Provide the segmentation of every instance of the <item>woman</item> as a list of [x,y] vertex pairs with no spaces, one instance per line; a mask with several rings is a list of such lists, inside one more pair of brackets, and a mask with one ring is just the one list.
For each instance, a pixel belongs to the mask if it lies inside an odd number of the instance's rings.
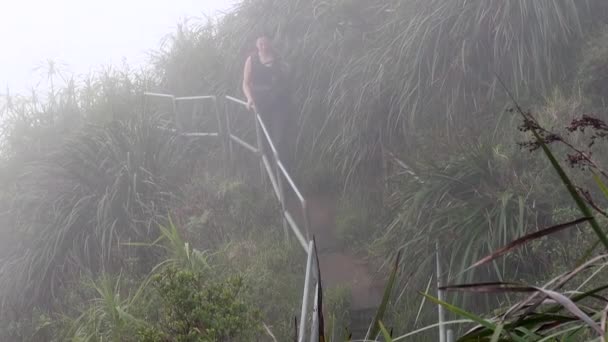
[[275,146],[279,147],[284,145],[282,140],[287,122],[288,101],[286,88],[287,84],[284,77],[284,69],[276,53],[268,36],[262,35],[256,41],[256,51],[249,56],[245,63],[243,81],[243,90],[247,99],[247,105],[248,109],[253,110],[260,114],[264,123],[267,128]]

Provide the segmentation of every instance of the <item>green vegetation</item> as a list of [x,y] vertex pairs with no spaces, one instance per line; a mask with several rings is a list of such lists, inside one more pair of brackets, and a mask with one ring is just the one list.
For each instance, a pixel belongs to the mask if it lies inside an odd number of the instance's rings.
[[[608,3],[601,0],[468,1],[464,0],[341,0],[319,1],[249,0],[216,21],[182,25],[153,56],[149,69],[135,73],[125,66],[69,82],[63,90],[53,86],[42,103],[37,95],[7,97],[2,112],[0,171],[0,341],[217,341],[292,340],[302,294],[304,257],[296,245],[285,245],[278,205],[259,177],[259,164],[238,150],[228,170],[218,140],[186,138],[160,127],[173,127],[167,109],[158,103],[143,103],[143,91],[159,91],[179,95],[238,95],[243,62],[257,33],[273,31],[279,50],[290,66],[290,88],[295,104],[291,133],[298,146],[290,168],[307,197],[319,200],[325,218],[335,216],[327,233],[335,242],[319,253],[342,252],[381,271],[369,274],[380,281],[390,278],[380,312],[366,318],[372,334],[391,340],[437,341],[437,303],[445,306],[461,341],[576,341],[597,338],[605,320],[605,241],[608,208],[606,127],[591,118],[608,121],[605,98],[608,93]],[[327,340],[340,341],[361,327],[354,326],[356,300],[348,288],[324,283],[323,314]],[[441,247],[447,296],[442,303],[435,296],[435,243]],[[220,102],[221,114],[232,112],[234,131],[252,136],[251,122],[232,105]],[[216,131],[213,110],[203,105],[195,129]],[[53,62],[49,62],[49,82],[57,76]],[[509,94],[534,116],[514,104]],[[402,262],[392,263],[400,252]],[[545,296],[555,302],[540,303]]]
[[259,323],[255,312],[251,313],[248,305],[236,298],[243,289],[242,279],[237,278],[207,287],[200,286],[204,283],[202,274],[189,271],[177,270],[169,268],[160,274],[156,275],[153,280],[153,286],[161,300],[157,309],[158,313],[152,311],[152,316],[158,315],[160,318],[157,326],[139,332],[141,341],[162,341],[170,339],[177,341],[233,341],[237,340],[250,341],[258,331]]

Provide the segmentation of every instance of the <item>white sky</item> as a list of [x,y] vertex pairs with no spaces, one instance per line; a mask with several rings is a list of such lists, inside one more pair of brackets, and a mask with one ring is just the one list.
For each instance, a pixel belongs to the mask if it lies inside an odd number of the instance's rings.
[[42,79],[41,71],[33,70],[50,59],[66,64],[65,69],[76,76],[86,74],[91,70],[97,70],[102,65],[120,65],[124,56],[129,65],[135,67],[147,62],[146,52],[158,48],[161,40],[166,34],[173,32],[180,20],[187,17],[202,17],[203,14],[212,15],[232,7],[236,0],[55,0],[10,0],[3,2],[0,12],[0,94],[8,85],[12,93],[24,93]]

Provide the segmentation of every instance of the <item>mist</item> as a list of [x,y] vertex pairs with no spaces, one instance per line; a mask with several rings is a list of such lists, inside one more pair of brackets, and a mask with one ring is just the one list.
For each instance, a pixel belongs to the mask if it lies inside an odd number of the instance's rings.
[[149,53],[159,47],[162,39],[187,17],[192,21],[202,21],[207,17],[216,17],[233,6],[233,2],[212,0],[200,1],[183,0],[168,2],[132,1],[86,1],[64,0],[53,2],[26,0],[6,5],[0,16],[0,44],[5,47],[4,52],[0,58],[0,84],[4,93],[7,87],[14,93],[29,93],[32,88],[45,91],[46,75],[49,60],[54,61],[66,80],[72,77],[81,78],[104,67],[120,67],[124,60],[132,68],[144,67],[149,60]]
[[52,3],[29,1],[8,5],[0,15],[0,83],[0,341],[558,341],[597,341],[606,336],[606,250],[608,246],[608,117],[605,100],[608,87],[608,4],[600,0],[530,0],[518,2],[449,0],[298,1],[288,0],[129,2],[64,0]]

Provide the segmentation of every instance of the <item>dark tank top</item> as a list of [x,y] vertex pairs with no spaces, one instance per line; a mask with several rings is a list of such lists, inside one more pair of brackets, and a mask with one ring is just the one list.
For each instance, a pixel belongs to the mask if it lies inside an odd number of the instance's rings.
[[281,75],[280,64],[278,58],[275,58],[271,65],[266,65],[261,62],[258,54],[254,53],[251,57],[252,65],[252,86],[254,93],[258,96],[268,96],[279,91],[281,89],[280,85]]

